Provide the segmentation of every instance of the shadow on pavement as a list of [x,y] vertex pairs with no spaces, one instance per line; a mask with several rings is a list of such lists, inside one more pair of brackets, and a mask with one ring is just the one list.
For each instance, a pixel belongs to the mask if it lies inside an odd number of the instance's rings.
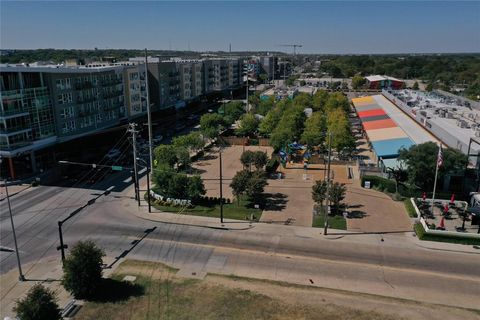
[[144,287],[138,284],[133,283],[125,281],[118,280],[110,278],[102,278],[101,282],[97,290],[95,295],[89,299],[90,301],[101,302],[112,302],[125,301],[131,297],[135,297],[143,295],[145,291]]
[[144,231],[144,235],[137,240],[134,240],[130,243],[133,245],[129,248],[123,251],[120,255],[116,257],[112,263],[104,267],[104,269],[110,269],[114,265],[121,259],[128,255],[138,244],[157,228],[156,225],[155,227],[147,229]]

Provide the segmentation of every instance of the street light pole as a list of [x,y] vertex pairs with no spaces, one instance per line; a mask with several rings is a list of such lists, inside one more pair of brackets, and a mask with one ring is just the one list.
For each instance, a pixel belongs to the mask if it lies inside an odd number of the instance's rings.
[[330,208],[329,191],[330,193],[330,174],[331,154],[332,134],[330,131],[328,134],[329,138],[328,143],[328,155],[327,176],[327,190],[326,194],[327,206],[326,210],[324,213],[324,235],[327,235],[328,229],[328,212]]
[[5,180],[5,187],[6,195],[8,206],[11,224],[12,228],[12,232],[14,241],[16,255],[18,268],[19,274],[19,281],[25,281],[25,278],[22,271],[19,253],[14,223],[13,218],[9,196],[7,182],[7,180]]
[[150,186],[150,171],[151,169],[143,159],[139,158],[136,159],[139,161],[140,161],[144,162],[146,170],[147,186],[147,194],[148,208],[148,212],[151,213],[151,203]]
[[146,91],[147,113],[148,122],[149,144],[149,152],[150,168],[154,167],[153,166],[153,154],[152,133],[152,128],[151,109],[149,96],[149,92],[148,71],[148,61],[147,50],[145,47],[145,75]]
[[140,206],[139,184],[138,177],[137,157],[136,156],[136,135],[138,131],[136,129],[136,124],[131,122],[129,130],[132,134],[133,155],[134,161],[134,170],[135,194],[135,198],[138,202],[138,206]]

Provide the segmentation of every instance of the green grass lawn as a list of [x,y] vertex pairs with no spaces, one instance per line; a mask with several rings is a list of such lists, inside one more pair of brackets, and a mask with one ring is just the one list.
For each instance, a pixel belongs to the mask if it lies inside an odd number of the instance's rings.
[[418,217],[417,216],[417,214],[411,201],[410,198],[408,198],[404,200],[404,205],[407,212],[409,216],[409,217],[414,218]]
[[[238,204],[237,202],[223,205],[223,215],[225,219],[246,220],[246,217],[250,217],[252,213],[258,221],[262,215],[262,210],[253,208],[253,204],[248,201],[243,200]],[[154,207],[161,211],[168,212],[180,212],[183,214],[211,217],[220,218],[220,205],[204,206],[198,205],[192,208],[188,208],[169,206],[161,206],[154,203]]]
[[[344,230],[348,229],[347,228],[346,221],[344,217],[339,215],[334,215],[336,216],[329,216],[328,218],[328,222],[329,228]],[[321,214],[320,215],[316,215],[314,216],[312,225],[313,227],[322,228],[324,227],[324,216],[325,215]]]
[[417,236],[420,240],[431,241],[451,243],[457,244],[470,245],[480,245],[480,240],[478,239],[471,239],[463,238],[447,235],[444,236],[440,235],[434,235],[425,233],[423,227],[420,223],[416,223],[414,227],[414,230]]
[[[258,292],[256,288],[260,285],[267,292],[276,292],[281,289],[285,296],[311,294],[323,289],[297,285],[290,289],[286,284],[241,278],[231,279],[227,276],[215,275],[208,275],[202,280],[184,278],[176,275],[177,270],[167,267],[160,263],[126,260],[119,265],[112,277],[112,281],[123,283],[125,294],[117,299],[106,299],[102,301],[87,301],[75,316],[74,320],[141,319],[147,320],[160,319],[174,319],[178,320],[197,319],[208,320],[219,319],[245,320],[250,319],[275,319],[279,320],[292,319],[311,319],[394,320],[401,318],[381,313],[328,304],[321,301],[315,304],[300,303],[298,299],[282,299]],[[136,276],[135,282],[131,284],[121,281],[127,275]],[[128,292],[127,288],[136,288]],[[297,294],[298,290],[305,290]]]

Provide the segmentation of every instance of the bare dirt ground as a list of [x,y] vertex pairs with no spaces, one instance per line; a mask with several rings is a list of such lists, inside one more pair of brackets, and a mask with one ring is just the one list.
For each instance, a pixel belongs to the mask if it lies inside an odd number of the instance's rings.
[[[261,303],[260,299],[268,305],[274,304],[283,308],[288,311],[296,310],[296,315],[302,315],[301,319],[349,319],[353,320],[398,319],[479,319],[479,314],[469,310],[417,302],[412,300],[404,300],[372,295],[323,288],[293,285],[286,283],[209,274],[202,279],[195,282],[185,282],[203,288],[204,295],[208,296],[210,291],[226,293],[228,289],[238,293],[256,295],[254,308],[260,309],[269,307]],[[157,263],[134,261],[127,261],[119,266],[115,273],[123,274],[146,276],[153,280],[167,281],[171,283],[185,281],[185,276],[179,276],[177,271]],[[293,314],[287,313],[282,317],[277,314],[275,316],[261,313],[261,319],[289,319]],[[232,316],[234,312],[242,313],[237,307],[232,306]],[[246,303],[242,306],[248,309],[243,311],[248,317],[249,307]],[[229,318],[226,313],[220,318]],[[80,318],[84,319],[81,311]]]
[[[230,146],[222,149],[222,175],[224,180],[223,183],[223,197],[233,200],[234,198],[230,186],[231,180],[237,172],[243,169],[242,163],[240,161],[241,154],[246,150],[257,151],[265,151],[270,158],[272,147],[246,146]],[[204,182],[207,192],[206,196],[213,197],[219,197],[220,195],[219,179],[220,175],[219,149],[214,147],[211,151],[207,152],[205,156],[198,161],[197,161],[191,166],[197,170]]]

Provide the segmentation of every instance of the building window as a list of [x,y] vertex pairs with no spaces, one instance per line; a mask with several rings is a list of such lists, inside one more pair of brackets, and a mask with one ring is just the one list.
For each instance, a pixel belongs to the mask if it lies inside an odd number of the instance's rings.
[[64,93],[62,94],[57,95],[57,102],[60,104],[64,104],[73,102],[72,93]]
[[74,120],[70,120],[63,123],[62,132],[65,133],[71,132],[76,130],[76,125]]
[[60,115],[62,119],[66,119],[74,117],[74,110],[73,106],[69,106],[71,107],[63,108],[61,115],[60,113]]
[[71,89],[71,85],[70,78],[66,78],[64,79],[57,79],[56,82],[56,86],[58,90],[60,90]]

